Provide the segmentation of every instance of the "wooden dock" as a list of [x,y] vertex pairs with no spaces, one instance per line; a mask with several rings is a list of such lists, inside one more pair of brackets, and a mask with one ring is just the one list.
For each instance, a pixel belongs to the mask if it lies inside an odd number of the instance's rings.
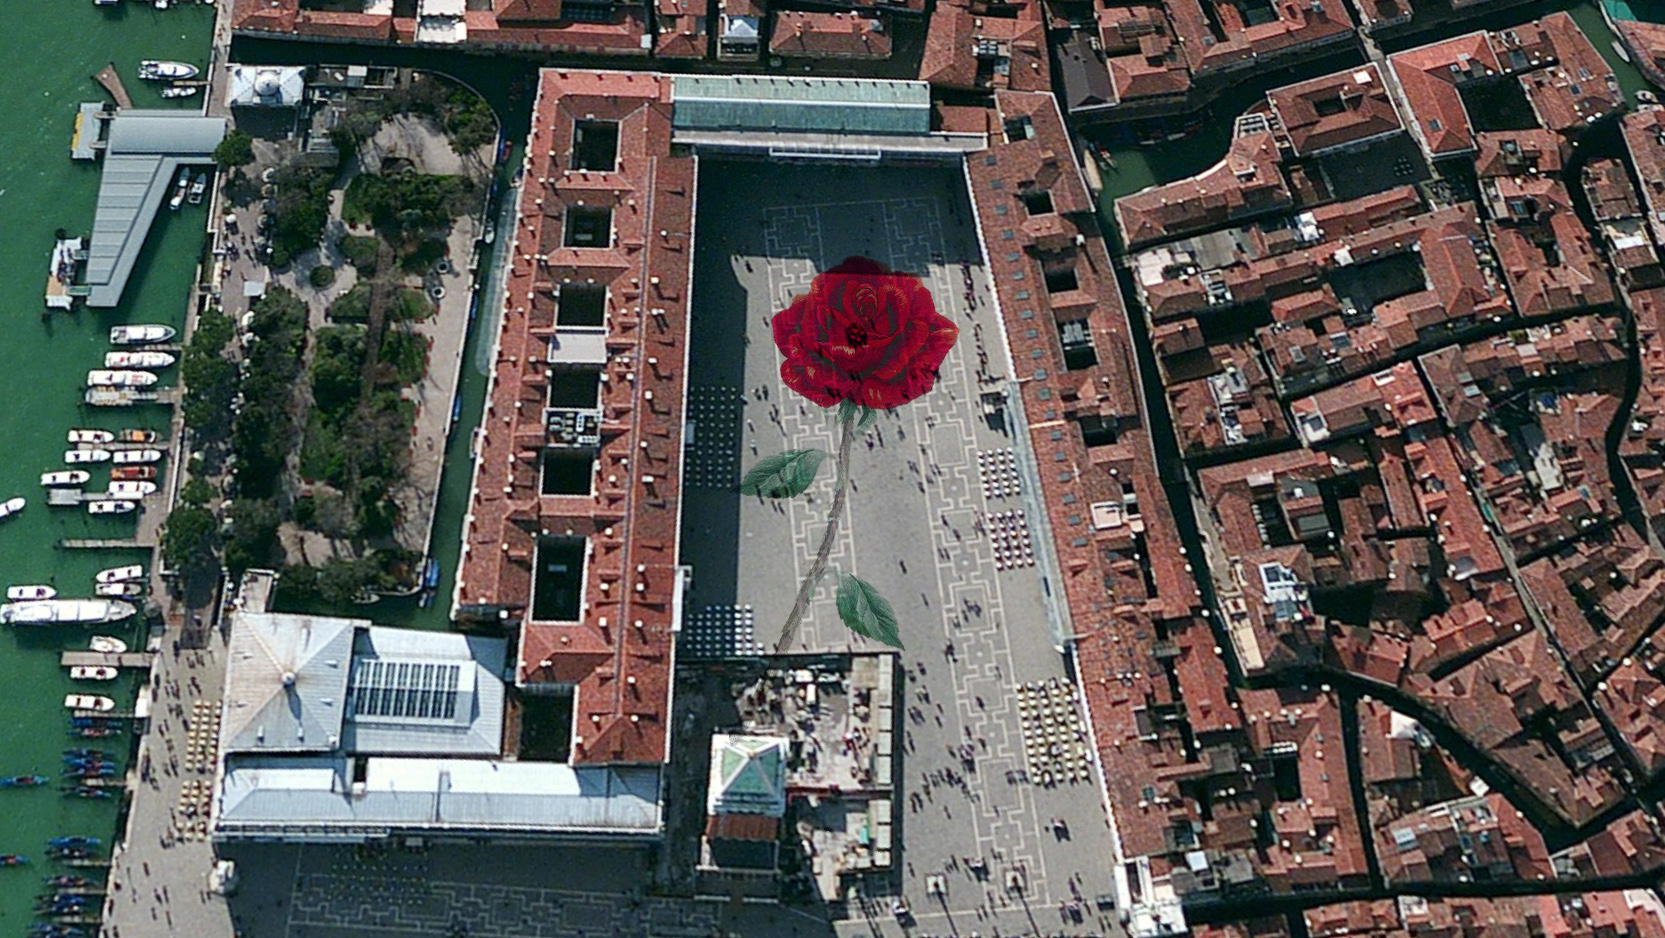
[[149,549],[148,545],[142,544],[135,538],[115,538],[109,539],[87,538],[62,538],[55,543],[59,549]]
[[133,102],[130,95],[125,88],[113,61],[93,77],[112,97],[119,106],[125,109],[133,108]]
[[61,653],[61,664],[64,668],[83,666],[107,666],[128,669],[150,670],[154,662],[154,654],[145,652],[126,652],[118,654],[111,654],[89,651],[72,651]]
[[93,788],[103,788],[124,790],[130,786],[126,777],[70,777],[65,779],[64,786],[67,790],[78,787]]

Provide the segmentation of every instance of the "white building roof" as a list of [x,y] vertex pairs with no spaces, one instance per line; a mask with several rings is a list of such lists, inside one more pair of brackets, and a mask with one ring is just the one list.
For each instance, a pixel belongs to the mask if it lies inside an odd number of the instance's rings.
[[226,105],[236,107],[293,107],[302,103],[305,87],[305,68],[295,66],[270,66],[234,64],[229,66],[229,78],[226,88]]
[[351,784],[351,763],[346,758],[254,755],[232,757],[222,780],[215,826],[219,834],[253,836],[303,832],[324,838],[345,833],[373,833],[378,831],[583,832],[649,835],[658,831],[660,774],[657,768],[575,767],[557,763],[443,759],[373,758],[366,760],[363,783]]
[[365,620],[269,613],[243,613],[236,616],[228,651],[221,741],[222,751],[329,752],[340,744],[355,631],[370,626]]

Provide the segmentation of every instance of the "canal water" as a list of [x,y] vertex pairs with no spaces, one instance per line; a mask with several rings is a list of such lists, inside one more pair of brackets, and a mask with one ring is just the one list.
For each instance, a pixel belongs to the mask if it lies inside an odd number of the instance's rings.
[[[21,515],[0,522],[0,584],[54,583],[63,597],[89,596],[95,570],[144,558],[129,551],[58,551],[58,538],[131,537],[132,520],[94,519],[75,509],[47,509],[38,475],[61,467],[66,430],[73,426],[166,428],[166,412],[153,409],[94,412],[79,405],[86,370],[102,366],[109,326],[130,321],[180,324],[202,240],[203,207],[161,213],[119,308],[63,314],[42,322],[43,292],[55,228],[83,234],[91,228],[99,178],[97,165],[71,163],[68,149],[78,102],[108,100],[91,76],[113,61],[140,107],[200,106],[200,102],[167,102],[134,77],[140,58],[180,59],[205,67],[210,49],[213,8],[191,4],[160,11],[132,2],[109,13],[87,0],[4,0],[5,28],[0,34],[0,60],[10,62],[0,120],[0,372],[0,497],[25,496],[30,502]],[[75,685],[57,663],[60,649],[85,649],[88,636],[111,628],[0,629],[0,775],[41,774],[55,778],[46,789],[0,790],[0,853],[30,857],[29,867],[0,868],[0,935],[25,932],[42,876],[60,872],[43,856],[46,839],[64,834],[100,836],[108,846],[115,828],[115,802],[63,799],[56,790],[61,748],[77,744],[117,750],[125,763],[130,737],[93,742],[68,739],[62,697],[75,690],[108,694],[130,709],[137,678],[124,677],[111,685]],[[140,642],[137,623],[114,630],[132,643]]]

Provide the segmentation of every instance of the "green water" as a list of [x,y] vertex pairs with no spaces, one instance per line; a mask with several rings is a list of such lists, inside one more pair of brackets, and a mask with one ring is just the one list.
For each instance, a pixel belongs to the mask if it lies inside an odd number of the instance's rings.
[[[109,15],[86,0],[4,0],[5,28],[0,34],[0,59],[9,63],[0,122],[0,356],[0,494],[30,499],[22,515],[0,522],[0,585],[54,582],[64,596],[90,596],[92,573],[103,567],[148,559],[132,552],[64,552],[53,547],[59,537],[131,537],[132,520],[94,519],[75,509],[47,509],[38,474],[61,467],[65,430],[72,426],[165,426],[166,413],[157,409],[91,412],[78,404],[86,369],[101,366],[109,325],[142,320],[180,325],[203,233],[203,208],[164,214],[152,231],[121,306],[114,310],[84,310],[43,323],[39,316],[54,228],[84,233],[91,228],[99,176],[96,165],[71,163],[68,149],[78,102],[107,100],[90,76],[113,60],[140,107],[174,106],[131,77],[140,58],[179,59],[206,66],[212,25],[212,8],[193,5],[158,11],[131,4]],[[56,661],[61,648],[83,648],[92,630],[49,629],[26,632],[0,631],[0,686],[6,698],[0,713],[0,774],[58,774],[61,748],[82,744],[124,752],[131,738],[85,743],[67,738],[62,696],[76,688]],[[0,790],[0,852],[30,856],[29,867],[0,869],[0,937],[24,933],[41,876],[58,872],[44,857],[44,840],[59,834],[89,834],[112,839],[116,804],[62,799],[54,783],[43,790]],[[97,688],[131,707],[137,677]],[[135,626],[116,631],[137,642]]]

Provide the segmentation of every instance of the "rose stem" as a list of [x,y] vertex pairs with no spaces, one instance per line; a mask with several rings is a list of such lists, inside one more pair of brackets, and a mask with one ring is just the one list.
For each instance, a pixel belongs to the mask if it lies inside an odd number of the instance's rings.
[[807,611],[813,589],[825,571],[840,522],[848,490],[849,475],[848,471],[856,418],[861,408],[850,408],[842,421],[841,437],[836,460],[837,473],[835,494],[825,532],[817,555],[798,592],[794,606],[784,626],[776,648],[776,654],[787,654],[795,638],[800,623]]

